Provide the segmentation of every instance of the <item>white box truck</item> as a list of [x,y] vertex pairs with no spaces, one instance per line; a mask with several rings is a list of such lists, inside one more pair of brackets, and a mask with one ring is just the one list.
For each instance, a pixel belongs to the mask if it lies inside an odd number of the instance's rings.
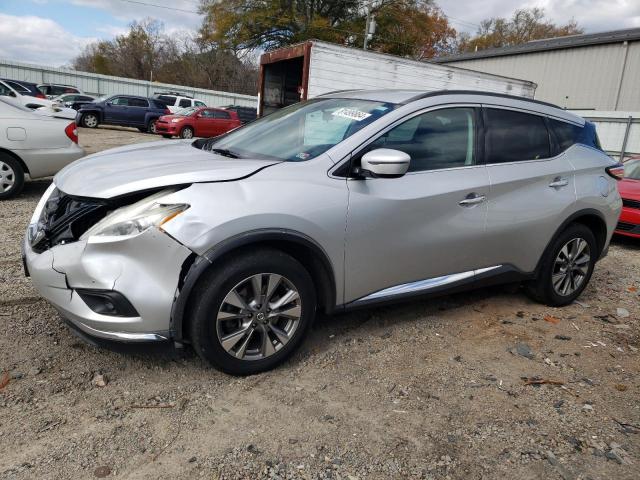
[[336,90],[366,89],[414,89],[424,91],[432,91],[450,89],[487,91],[533,98],[537,85],[530,81],[515,79],[451,66],[420,61],[313,40],[264,53],[260,59],[258,115],[264,115],[280,108]]

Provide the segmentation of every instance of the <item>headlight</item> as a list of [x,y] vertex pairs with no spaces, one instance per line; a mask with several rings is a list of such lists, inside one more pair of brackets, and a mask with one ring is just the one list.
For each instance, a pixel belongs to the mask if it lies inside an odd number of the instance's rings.
[[110,237],[133,236],[141,233],[152,227],[160,227],[190,207],[186,204],[167,204],[162,202],[161,198],[175,192],[175,190],[164,190],[131,205],[119,208],[108,215],[88,230],[81,236],[82,240],[92,237]]
[[27,230],[27,239],[30,245],[33,246],[39,242],[44,238],[44,232],[40,221],[42,221],[43,211],[47,202],[52,195],[56,188],[55,184],[52,182],[39,201],[30,220]]
[[177,123],[182,121],[184,119],[178,118],[173,118],[171,121],[171,123]]

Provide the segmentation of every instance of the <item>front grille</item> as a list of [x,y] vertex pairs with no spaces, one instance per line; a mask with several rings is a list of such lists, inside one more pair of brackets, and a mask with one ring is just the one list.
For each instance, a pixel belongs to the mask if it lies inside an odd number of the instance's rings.
[[636,200],[629,199],[623,198],[622,200],[624,208],[625,207],[637,209],[640,209],[640,201]]
[[626,222],[618,222],[617,227],[616,225],[616,230],[625,231],[630,231],[632,230],[637,226],[633,224]]
[[42,233],[41,238],[36,244],[32,245],[33,250],[39,253],[59,244],[77,241],[79,237],[108,213],[109,207],[105,201],[97,199],[88,199],[70,196],[56,189],[51,194],[44,207],[37,226],[37,231]]

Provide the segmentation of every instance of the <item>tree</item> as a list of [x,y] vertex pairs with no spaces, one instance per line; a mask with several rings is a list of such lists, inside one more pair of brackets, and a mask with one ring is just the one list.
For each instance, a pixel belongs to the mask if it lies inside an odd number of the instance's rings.
[[455,45],[456,31],[450,26],[446,17],[440,9],[430,0],[405,1],[394,1],[383,5],[375,14],[377,26],[376,32],[370,44],[372,49],[383,52],[411,58],[419,60],[431,58],[441,54],[452,53]]
[[151,20],[131,24],[128,32],[110,41],[102,41],[91,44],[74,60],[73,65],[75,69],[84,71],[117,76],[204,88],[250,94],[254,95],[257,90],[257,67],[249,61],[239,58],[233,52],[220,49],[216,45],[188,35],[176,36],[165,35],[162,23]]
[[510,20],[503,18],[493,18],[482,21],[475,36],[463,35],[459,36],[458,48],[459,52],[470,52],[479,50],[517,45],[534,40],[562,36],[580,34],[584,32],[573,19],[565,25],[558,26],[545,17],[544,9],[537,8],[520,9],[515,12]]
[[200,33],[202,39],[212,42],[221,47],[236,51],[253,50],[270,50],[294,44],[310,39],[318,39],[351,46],[362,47],[368,7],[375,17],[378,27],[370,46],[373,50],[421,59],[452,49],[456,33],[438,7],[430,0],[238,0],[212,1],[204,1],[202,7],[205,17]]

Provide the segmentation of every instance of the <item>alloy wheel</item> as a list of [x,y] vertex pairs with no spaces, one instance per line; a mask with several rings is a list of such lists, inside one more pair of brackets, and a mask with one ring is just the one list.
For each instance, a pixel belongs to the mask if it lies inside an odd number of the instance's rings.
[[302,313],[302,303],[298,290],[293,283],[284,276],[272,273],[260,273],[244,279],[229,291],[222,302],[216,317],[216,328],[218,340],[228,354],[240,360],[260,360],[272,356],[283,348],[291,339],[299,326]]
[[97,126],[98,120],[97,122],[97,118],[95,115],[89,114],[90,115],[86,115],[83,119],[84,126],[89,128],[93,128]]
[[193,131],[191,128],[187,127],[183,129],[181,136],[184,139],[189,139],[193,138]]
[[582,238],[574,238],[566,243],[560,250],[554,262],[552,273],[552,282],[554,290],[558,295],[565,296],[571,295],[581,287],[586,278],[589,271],[591,256],[588,242]]
[[149,125],[149,129],[150,133],[155,134],[157,133],[156,122],[154,119]]
[[14,186],[16,179],[15,173],[11,166],[4,162],[0,161],[0,193],[4,193],[9,191],[14,188]]

